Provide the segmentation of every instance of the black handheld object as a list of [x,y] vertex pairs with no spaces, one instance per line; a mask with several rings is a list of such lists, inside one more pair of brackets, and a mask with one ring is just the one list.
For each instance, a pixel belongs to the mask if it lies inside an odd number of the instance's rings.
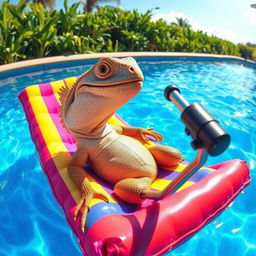
[[187,135],[191,135],[193,140],[191,144],[194,149],[204,148],[210,156],[216,156],[220,154],[226,150],[230,143],[231,138],[229,134],[222,128],[217,120],[213,117],[198,103],[189,104],[181,95],[179,89],[175,86],[169,85],[171,86],[167,86],[164,93],[167,100],[173,101],[178,108],[182,112],[181,117],[182,122],[185,124],[186,128],[185,130]]

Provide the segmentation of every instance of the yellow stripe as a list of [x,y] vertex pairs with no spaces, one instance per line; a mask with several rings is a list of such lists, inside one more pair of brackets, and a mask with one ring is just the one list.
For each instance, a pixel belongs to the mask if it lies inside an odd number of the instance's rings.
[[[181,162],[178,166],[172,169],[171,169],[167,167],[162,167],[163,169],[177,172],[179,173],[182,172],[187,165],[188,164],[183,164]],[[199,171],[202,169],[203,170],[207,170],[212,172],[216,170],[211,168],[205,167],[201,167]]]
[[124,126],[123,122],[120,121],[116,116],[112,116],[108,121],[109,124],[117,126]]
[[[156,189],[160,191],[161,191],[167,187],[171,182],[171,180],[159,179],[157,179],[152,183],[151,188]],[[180,187],[177,191],[180,191],[194,184],[194,182],[190,181],[188,181]]]
[[76,77],[72,77],[70,78],[66,78],[68,79],[58,81],[52,82],[51,83],[53,90],[54,94],[58,101],[59,101],[59,95],[58,93],[62,86],[67,85],[68,87],[72,87],[77,80],[77,78]]
[[[59,173],[70,192],[75,201],[78,203],[81,197],[81,193],[75,186],[69,177],[67,170],[67,166],[71,159],[71,156],[63,142],[55,125],[49,113],[42,96],[41,95],[40,90],[38,86],[31,86],[26,89],[29,99],[31,105],[42,134],[50,154],[57,168]],[[96,180],[86,173],[87,178],[91,181],[91,185],[96,191],[104,194],[108,198],[110,202],[117,202],[98,184],[97,184]],[[95,199],[91,201],[90,207],[99,202],[103,202],[99,199]],[[62,87],[61,83],[55,82],[54,85],[54,89],[57,93],[57,87]]]

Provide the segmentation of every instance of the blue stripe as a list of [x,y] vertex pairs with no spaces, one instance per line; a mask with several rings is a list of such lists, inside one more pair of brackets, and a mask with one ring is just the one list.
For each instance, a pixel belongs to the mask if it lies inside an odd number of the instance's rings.
[[[88,213],[86,224],[86,228],[87,230],[96,222],[102,218],[109,215],[120,214],[127,214],[132,213],[140,209],[142,205],[128,204],[121,200],[113,194],[113,190],[112,186],[108,184],[103,181],[98,177],[90,170],[90,172],[87,168],[87,170],[98,182],[100,179],[100,184],[106,189],[108,193],[116,199],[118,203],[110,203],[104,202],[98,203],[91,207],[90,211]],[[176,177],[178,176],[179,172],[172,171],[163,169],[159,169],[158,179],[159,178],[167,180],[172,180]],[[212,172],[212,171],[206,169],[202,169],[199,171],[191,177],[190,181],[194,182],[198,182]]]
[[[163,169],[159,169],[159,173],[157,177],[161,179],[170,180],[172,180],[176,178],[180,173],[181,172],[177,172]],[[192,176],[189,180],[195,183],[197,183],[198,182],[209,174],[213,172],[208,169],[201,169]]]
[[129,204],[122,201],[121,203],[121,201],[117,203],[110,203],[104,202],[98,203],[91,207],[88,213],[86,223],[86,228],[87,230],[96,222],[102,218],[110,215],[121,214],[127,214],[132,213],[140,209],[142,205]]

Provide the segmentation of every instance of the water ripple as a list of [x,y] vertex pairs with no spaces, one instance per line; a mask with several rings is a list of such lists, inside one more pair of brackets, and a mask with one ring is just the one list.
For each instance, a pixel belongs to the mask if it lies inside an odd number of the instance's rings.
[[[179,148],[187,159],[191,160],[195,154],[190,146],[190,138],[184,135],[184,125],[179,121],[180,113],[172,103],[166,101],[163,96],[163,89],[170,84],[175,84],[180,88],[184,97],[190,102],[201,102],[210,113],[219,120],[232,137],[232,142],[230,148],[220,156],[209,159],[208,164],[239,158],[246,160],[251,168],[252,182],[226,210],[212,222],[185,243],[167,255],[178,256],[218,256],[222,255],[249,256],[256,256],[255,218],[256,208],[255,198],[256,190],[255,176],[256,150],[256,70],[237,64],[225,63],[166,62],[148,63],[144,62],[140,64],[145,77],[144,86],[140,94],[117,112],[133,126],[153,127],[164,136],[164,144]],[[48,255],[46,256],[67,255],[77,256],[81,255],[76,239],[67,224],[60,208],[54,198],[47,180],[41,169],[34,146],[31,141],[28,128],[22,108],[17,99],[17,94],[25,87],[32,84],[52,81],[78,75],[90,66],[83,66],[60,69],[56,69],[13,77],[0,81],[0,144],[1,161],[0,166],[0,230],[0,255],[17,256],[31,255],[35,256]]]

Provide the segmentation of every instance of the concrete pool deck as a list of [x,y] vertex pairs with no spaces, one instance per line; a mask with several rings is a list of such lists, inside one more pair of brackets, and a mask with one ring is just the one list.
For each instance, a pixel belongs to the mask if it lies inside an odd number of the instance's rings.
[[256,62],[246,60],[242,58],[234,56],[228,55],[209,54],[195,53],[191,53],[159,52],[116,52],[114,53],[103,53],[81,54],[62,56],[41,58],[30,60],[21,61],[14,63],[2,65],[0,67],[0,79],[7,78],[16,75],[27,73],[47,70],[55,68],[59,68],[71,66],[76,66],[84,64],[91,64],[95,63],[98,58],[103,57],[125,57],[130,56],[134,57],[139,61],[206,61],[229,62],[235,62],[241,64],[250,66],[256,69]]

